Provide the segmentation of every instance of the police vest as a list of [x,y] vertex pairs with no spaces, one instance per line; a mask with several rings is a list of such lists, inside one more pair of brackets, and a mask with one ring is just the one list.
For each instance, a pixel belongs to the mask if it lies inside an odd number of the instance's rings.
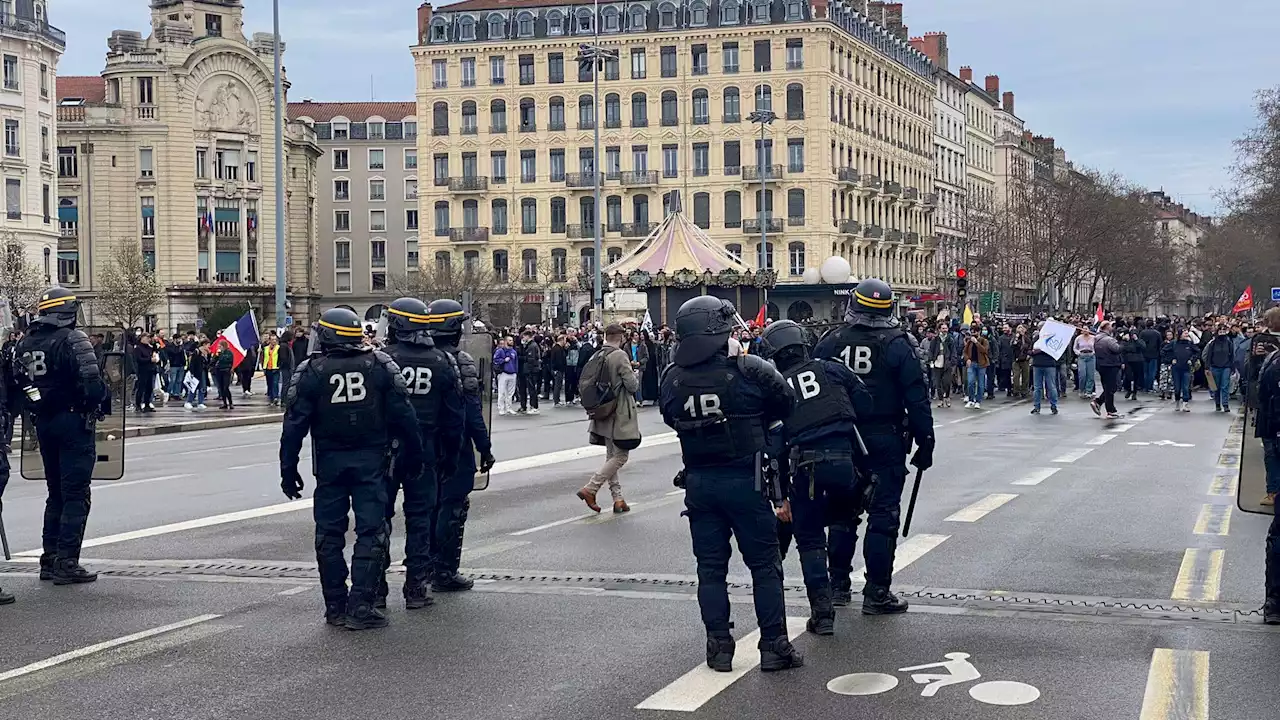
[[821,360],[812,359],[782,374],[795,393],[796,407],[792,414],[784,423],[790,437],[795,438],[824,425],[831,425],[841,421],[852,422],[857,418],[852,403],[843,386],[828,377]]
[[73,411],[79,403],[82,393],[78,369],[68,336],[74,331],[68,328],[45,330],[44,326],[33,330],[20,341],[16,351],[16,362],[20,364],[26,380],[40,392],[40,401],[34,405],[35,411],[42,414]]
[[897,376],[898,368],[902,362],[918,362],[905,343],[898,349],[891,348],[891,344],[905,334],[900,328],[869,328],[853,326],[845,326],[836,331],[834,353],[829,359],[842,363],[862,379],[873,399],[873,411],[870,417],[860,419],[869,424],[900,424],[905,413],[902,389],[898,387]]
[[402,343],[387,346],[386,351],[398,365],[420,426],[436,427],[445,393],[455,391],[457,386],[449,387],[444,383],[452,376],[449,370],[453,367],[448,356],[438,349]]
[[330,355],[313,357],[310,366],[320,382],[312,390],[319,394],[315,401],[315,412],[311,433],[315,441],[325,449],[360,449],[387,443],[389,438],[386,417],[386,405],[385,394],[391,381],[386,368],[377,360],[371,351],[353,355]]
[[279,366],[278,367],[279,346],[265,346],[262,351],[262,366],[263,370],[277,370]]
[[685,467],[708,467],[739,461],[762,450],[767,442],[760,409],[753,407],[750,395],[741,391],[747,381],[730,358],[724,356],[692,368],[671,367],[669,380],[672,386],[672,399],[678,406],[672,414],[676,417],[675,428],[680,440]]

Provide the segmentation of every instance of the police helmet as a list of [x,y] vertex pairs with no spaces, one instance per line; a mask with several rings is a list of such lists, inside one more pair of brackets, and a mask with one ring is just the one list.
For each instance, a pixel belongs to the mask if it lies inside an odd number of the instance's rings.
[[419,299],[411,297],[403,297],[392,302],[386,311],[387,327],[391,339],[403,342],[432,345],[430,338],[426,335],[428,316],[428,305]]
[[443,336],[454,336],[462,334],[465,324],[469,317],[459,302],[451,299],[437,299],[426,306],[426,316],[427,332],[430,337]]
[[358,346],[362,344],[364,336],[364,329],[360,318],[351,310],[344,308],[335,308],[325,311],[321,316],[314,332],[321,348],[327,348],[345,346]]
[[893,291],[890,285],[882,280],[875,278],[868,278],[861,281],[854,289],[849,300],[846,317],[850,316],[856,313],[886,316],[892,314],[893,300]]
[[57,327],[74,327],[77,321],[79,307],[79,303],[75,294],[69,290],[59,287],[53,287],[43,293],[37,303],[37,322],[48,324]]
[[760,353],[765,359],[770,359],[784,350],[790,348],[807,349],[806,334],[803,328],[791,320],[782,320],[770,324],[763,332],[761,336]]
[[685,302],[678,310],[675,321],[675,328],[679,343],[673,357],[675,364],[686,367],[700,363],[719,353],[725,353],[729,336],[734,325],[736,310],[731,302],[711,296],[699,296]]

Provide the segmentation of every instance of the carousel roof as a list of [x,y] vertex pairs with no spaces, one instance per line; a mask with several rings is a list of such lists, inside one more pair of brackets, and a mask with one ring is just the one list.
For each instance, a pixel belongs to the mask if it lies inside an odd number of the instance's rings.
[[692,271],[700,275],[708,271],[717,274],[727,270],[745,274],[750,268],[712,241],[705,232],[683,214],[678,191],[673,191],[670,203],[671,211],[657,227],[628,254],[602,269],[603,273],[627,276],[638,271],[652,275],[662,271],[669,275],[682,271]]

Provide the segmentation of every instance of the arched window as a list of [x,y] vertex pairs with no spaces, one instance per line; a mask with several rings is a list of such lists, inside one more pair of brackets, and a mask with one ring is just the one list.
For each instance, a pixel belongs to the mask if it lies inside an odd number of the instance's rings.
[[564,17],[559,10],[551,10],[547,16],[547,31],[549,35],[558,36],[564,34]]
[[797,322],[805,321],[813,318],[813,311],[811,306],[806,301],[794,301],[788,308],[787,313],[787,319]]
[[659,29],[674,29],[676,26],[676,10],[675,5],[669,2],[664,2],[659,7]]
[[[773,190],[765,190],[763,198],[763,208],[764,216],[767,220],[773,217]],[[762,208],[761,201],[761,190],[755,190],[756,210],[756,214],[759,215]]]
[[590,129],[594,127],[595,119],[595,113],[594,100],[591,95],[581,95],[578,99],[579,125],[579,129]]
[[801,242],[792,242],[788,244],[788,265],[789,275],[794,276],[799,276],[803,275],[805,268],[805,244]]
[[606,197],[606,230],[610,232],[620,232],[622,223],[622,196],[614,195]]
[[463,228],[474,228],[479,227],[478,201],[474,199],[468,199],[463,201]]
[[610,128],[621,128],[620,103],[620,96],[616,93],[611,93],[606,95],[605,102],[605,127]]
[[724,89],[723,104],[723,122],[741,122],[741,113],[740,94],[738,88],[734,87],[728,87]]
[[509,282],[509,256],[507,250],[495,250],[492,254],[492,265],[495,278],[500,282]]
[[549,100],[549,128],[553,131],[561,131],[565,129],[566,116],[565,111],[565,102],[563,97],[559,96],[552,96]]
[[664,126],[676,126],[678,123],[678,102],[676,93],[673,91],[664,91],[661,95],[661,124]]
[[566,233],[566,202],[564,197],[553,197],[551,200],[551,233]]
[[505,132],[507,123],[505,101],[501,99],[495,99],[491,101],[490,112],[491,117],[490,132]]
[[531,132],[536,130],[536,104],[534,99],[529,97],[519,99],[519,130],[522,132]]
[[[768,241],[765,245],[765,260],[764,269],[774,269],[774,256],[773,258],[774,244]],[[756,243],[753,250],[754,254],[751,260],[758,268],[759,264],[760,244]]]
[[448,103],[443,101],[439,101],[433,104],[433,135],[447,135],[449,132],[449,110]]
[[567,251],[562,248],[556,248],[551,251],[552,268],[551,271],[551,282],[566,282],[567,268]]
[[692,99],[692,106],[693,124],[709,124],[709,97],[707,89],[697,89],[693,92]]
[[647,235],[647,226],[649,221],[648,198],[646,194],[633,196],[633,221],[636,225],[645,227],[639,229],[640,237]]
[[450,205],[448,201],[438,201],[434,203],[434,231],[436,236],[448,236],[451,225],[450,212]]
[[582,8],[578,10],[576,17],[576,32],[579,34],[587,34],[594,31],[594,16],[592,10],[586,8]]
[[470,100],[462,102],[462,134],[473,134],[478,133],[477,107],[475,102]]
[[709,193],[703,192],[698,192],[693,195],[693,218],[694,224],[703,229],[710,229],[710,197]]
[[742,259],[742,245],[739,243],[730,243],[725,246],[725,251],[740,262]]
[[720,21],[722,25],[735,25],[740,23],[740,8],[738,0],[725,0],[720,7]]
[[491,204],[491,234],[504,235],[508,233],[508,207],[506,199],[494,199]]
[[629,11],[629,30],[636,31],[647,29],[647,17],[645,8],[640,5],[633,5]]
[[611,265],[621,260],[623,255],[623,249],[619,247],[611,247],[606,250],[607,256],[607,264]]
[[632,94],[631,103],[631,127],[643,127],[647,126],[647,98],[644,92],[637,92]]
[[488,39],[501,39],[505,38],[505,18],[498,12],[489,13],[488,22]]
[[532,13],[526,11],[521,13],[518,17],[518,33],[520,38],[528,38],[534,36],[534,17]]
[[[724,193],[724,226],[727,228],[736,228],[741,226],[741,197],[739,191],[731,190]],[[740,257],[741,249],[739,246],[738,254]]]
[[523,198],[521,201],[521,232],[525,234],[532,234],[536,232],[537,228],[537,206],[535,198]]
[[690,6],[690,25],[696,27],[701,27],[706,25],[708,20],[708,14],[707,5],[701,0],[695,0]]
[[772,111],[772,105],[771,86],[767,84],[760,84],[755,89],[755,111]]
[[473,17],[469,16],[463,16],[459,21],[458,25],[459,29],[459,39],[463,41],[473,41],[476,39],[475,28],[475,21]]
[[761,24],[770,22],[771,0],[751,0],[751,22]]
[[437,251],[435,254],[435,267],[437,275],[443,276],[447,276],[451,274],[451,251]]
[[621,16],[619,10],[615,7],[609,6],[601,10],[603,31],[607,33],[615,33],[621,31]]
[[580,249],[580,265],[582,274],[589,276],[593,275],[595,271],[595,257],[594,248],[590,247]]
[[436,17],[432,22],[431,26],[430,37],[431,42],[446,42],[448,39],[448,25],[446,19],[442,17]]
[[591,235],[594,236],[594,229],[596,220],[596,216],[594,198],[588,195],[580,198],[580,210],[579,217],[584,233],[589,230]]
[[538,258],[536,249],[524,249],[521,254],[521,261],[522,265],[521,272],[521,279],[525,282],[535,282],[538,278]]
[[803,86],[798,83],[791,83],[786,87],[787,119],[794,120],[804,119],[804,95]]
[[480,270],[480,260],[479,251],[473,250],[464,251],[464,272],[468,275],[476,275]]

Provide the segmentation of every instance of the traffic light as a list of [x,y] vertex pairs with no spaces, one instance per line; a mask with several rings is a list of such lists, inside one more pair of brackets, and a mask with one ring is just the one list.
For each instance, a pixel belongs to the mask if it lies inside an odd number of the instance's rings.
[[956,269],[956,278],[957,300],[958,304],[964,304],[967,297],[967,286],[968,282],[966,269],[962,267]]

